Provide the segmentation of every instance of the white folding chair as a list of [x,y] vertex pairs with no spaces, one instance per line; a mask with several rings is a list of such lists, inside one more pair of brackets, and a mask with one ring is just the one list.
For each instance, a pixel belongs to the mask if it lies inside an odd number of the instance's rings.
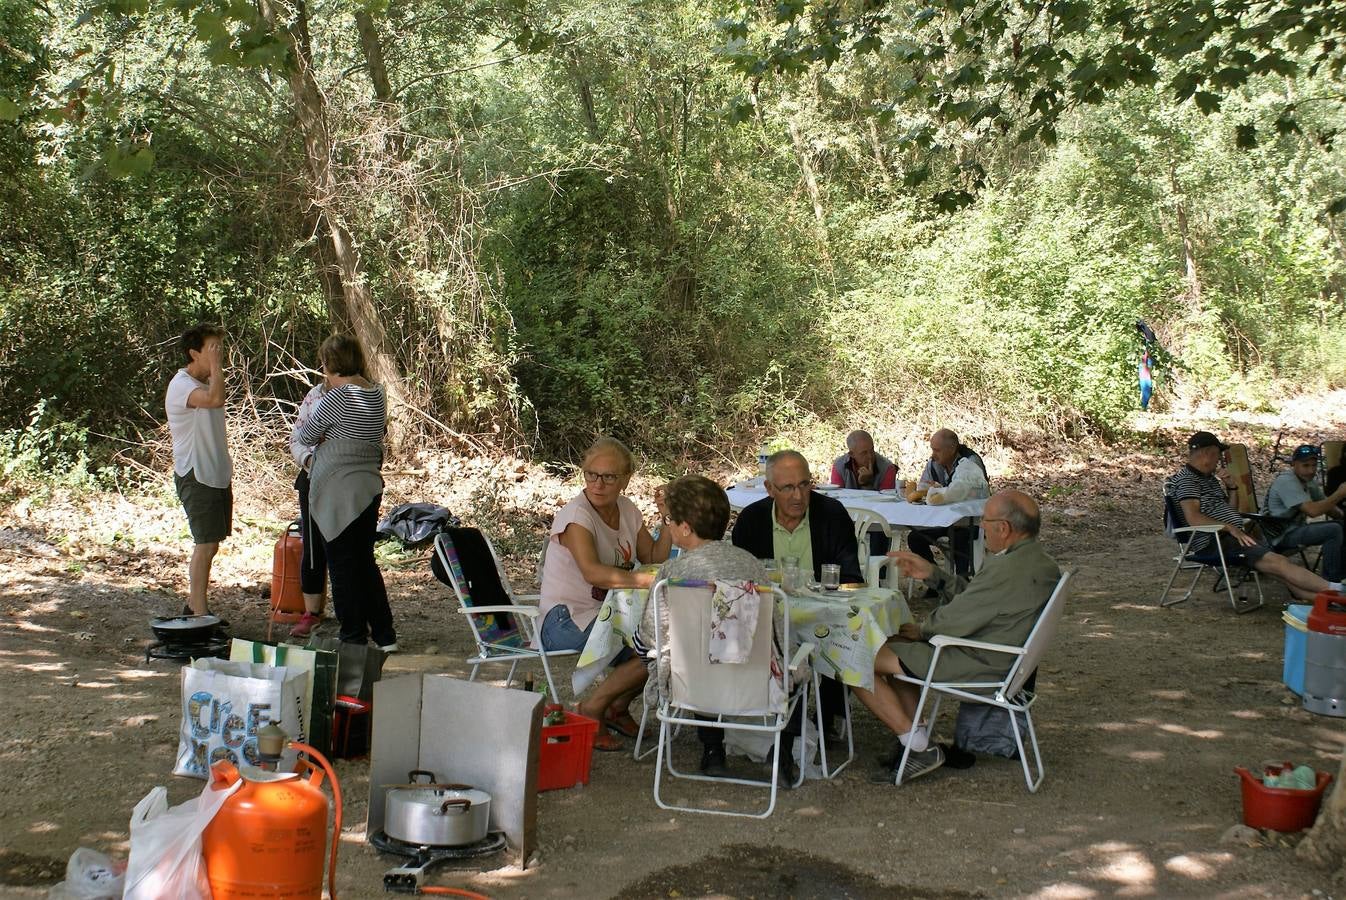
[[854,523],[857,545],[857,553],[866,582],[872,587],[886,582],[886,586],[892,587],[896,582],[894,575],[895,569],[886,555],[874,556],[870,554],[869,532],[877,527],[891,542],[892,530],[886,519],[880,514],[872,510],[857,508],[848,508],[848,512]]
[[[665,579],[654,586],[649,601],[655,605],[655,654],[659,654],[666,642],[670,652],[670,678],[666,695],[661,691],[656,715],[660,723],[653,794],[660,809],[765,818],[773,812],[778,792],[777,777],[782,734],[797,703],[807,703],[808,676],[797,679],[796,672],[813,653],[813,644],[804,643],[787,666],[786,648],[790,647],[789,598],[779,587],[758,588],[761,605],[748,661],[741,664],[710,664],[709,643],[714,586],[701,583],[683,584]],[[773,741],[770,783],[744,778],[714,778],[675,769],[671,745],[674,729],[681,726],[771,734]],[[662,778],[665,764],[671,776],[693,780],[769,787],[769,800],[765,810],[759,813],[665,803],[662,794]],[[774,602],[782,604],[784,631],[778,644],[773,627]],[[773,666],[783,672],[782,695],[772,694]],[[800,776],[795,784],[802,783],[804,741],[798,739]],[[668,633],[664,634],[659,609],[667,604]]]
[[[1046,649],[1054,639],[1065,605],[1072,571],[1064,570],[1023,646],[1017,647],[943,635],[933,635],[929,640],[935,649],[925,679],[896,675],[899,680],[922,686],[913,721],[919,722],[928,697],[934,691],[935,697],[929,719],[929,730],[933,733],[942,695],[947,694],[961,700],[991,705],[1007,711],[1029,793],[1035,793],[1042,782],[1045,772],[1030,710],[1037,694],[1025,689],[1025,683],[1036,669]],[[934,678],[942,651],[953,646],[1008,655],[1013,660],[1004,678],[995,681],[973,682],[937,682]],[[1032,748],[1036,779],[1032,774],[1017,718],[1023,716]],[[896,770],[895,783],[900,785],[910,751],[910,746],[905,746]]]
[[[515,595],[489,537],[482,533],[502,589],[512,602],[508,605],[473,605],[470,586],[466,583],[453,541],[448,533],[439,533],[434,540],[434,551],[447,577],[459,604],[459,610],[469,625],[477,652],[464,661],[472,666],[469,680],[475,680],[481,666],[490,663],[510,663],[506,684],[510,685],[519,662],[540,662],[548,686],[550,702],[561,702],[552,673],[549,660],[558,657],[579,655],[575,650],[543,650],[538,635],[538,619],[537,595]],[[517,627],[517,637],[506,636],[504,640],[490,640],[483,634],[481,618],[486,616],[498,617],[509,616]],[[525,604],[524,600],[532,600],[535,604]]]
[[[1209,569],[1217,573],[1216,592],[1223,584],[1235,613],[1246,613],[1261,607],[1265,602],[1257,570],[1249,566],[1243,566],[1244,574],[1240,583],[1250,575],[1257,589],[1257,604],[1240,603],[1235,595],[1233,580],[1218,535],[1223,529],[1223,524],[1188,525],[1178,502],[1166,492],[1164,497],[1165,511],[1165,532],[1179,544],[1174,567],[1159,600],[1160,607],[1168,607],[1187,601],[1191,597],[1202,574]],[[1185,594],[1175,599],[1169,596],[1178,574],[1181,570],[1196,570]],[[1195,553],[1189,549],[1197,534],[1211,534],[1213,549],[1209,547]]]

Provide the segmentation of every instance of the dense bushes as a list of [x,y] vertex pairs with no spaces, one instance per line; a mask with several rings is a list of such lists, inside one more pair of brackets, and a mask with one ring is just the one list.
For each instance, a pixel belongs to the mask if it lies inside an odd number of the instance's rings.
[[[1061,120],[1056,147],[1014,147],[987,137],[967,141],[965,159],[928,159],[898,148],[897,129],[925,128],[918,110],[889,121],[865,115],[892,87],[881,57],[789,85],[762,84],[752,120],[732,127],[722,112],[743,86],[715,60],[715,33],[704,5],[667,0],[631,10],[596,0],[529,20],[555,31],[499,65],[475,65],[498,50],[491,10],[474,8],[452,24],[452,40],[420,27],[416,2],[380,20],[394,92],[374,103],[363,79],[369,66],[341,10],[311,10],[341,192],[327,207],[351,228],[362,270],[414,399],[454,428],[511,439],[515,415],[541,453],[568,458],[597,431],[612,432],[659,456],[708,455],[755,443],[769,430],[962,421],[982,427],[1107,432],[1122,428],[1135,404],[1136,317],[1152,322],[1180,362],[1165,385],[1191,396],[1254,405],[1274,396],[1279,378],[1301,386],[1346,382],[1343,226],[1324,207],[1346,191],[1337,104],[1301,107],[1296,134],[1263,123],[1289,95],[1328,92],[1330,83],[1253,82],[1210,118],[1140,88]],[[125,105],[56,126],[36,115],[0,125],[0,334],[0,428],[25,455],[44,452],[33,430],[58,430],[62,447],[86,433],[112,435],[155,428],[178,329],[192,317],[220,318],[235,336],[252,394],[293,398],[292,371],[330,326],[327,302],[342,286],[314,237],[322,230],[303,192],[303,155],[280,79],[211,64],[199,46],[183,44],[169,80],[154,53],[157,27],[184,41],[181,21],[147,17],[125,43],[100,48],[124,60]],[[20,44],[49,28],[76,60],[80,44],[16,0],[0,0],[0,19]],[[126,178],[99,163],[110,141],[152,142],[155,166]],[[974,168],[987,178],[971,205],[942,214],[927,199],[934,189],[961,188]],[[1251,151],[1234,148],[1233,126],[1248,119],[1269,137]],[[0,96],[33,75],[0,53]]]

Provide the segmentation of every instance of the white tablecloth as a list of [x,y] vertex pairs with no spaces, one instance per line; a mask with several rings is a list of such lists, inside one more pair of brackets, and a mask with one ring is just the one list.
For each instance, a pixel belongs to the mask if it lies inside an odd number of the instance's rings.
[[[849,509],[865,509],[881,515],[890,525],[912,528],[939,528],[957,524],[966,519],[974,519],[982,517],[986,500],[972,500],[944,505],[912,504],[895,496],[867,490],[836,489],[818,491],[837,500]],[[732,508],[738,510],[768,495],[760,484],[760,478],[749,482],[731,487],[727,492]]]

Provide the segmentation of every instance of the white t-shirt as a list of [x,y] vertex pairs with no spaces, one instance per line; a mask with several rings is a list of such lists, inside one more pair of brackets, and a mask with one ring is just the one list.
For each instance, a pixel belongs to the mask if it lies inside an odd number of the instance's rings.
[[188,397],[197,388],[208,390],[209,386],[193,377],[183,367],[174,375],[166,391],[165,409],[172,439],[174,470],[177,475],[184,476],[193,471],[197,481],[204,485],[217,488],[225,488],[231,485],[232,463],[228,452],[224,408],[207,409],[187,406]]
[[619,524],[617,529],[608,528],[582,492],[557,513],[550,532],[541,588],[540,621],[557,605],[566,605],[577,628],[584,629],[595,619],[606,594],[606,589],[596,589],[585,580],[573,556],[559,540],[559,536],[571,524],[576,524],[593,535],[599,564],[633,570],[639,563],[636,554],[637,539],[643,523],[642,516],[633,502],[624,496],[618,496]]

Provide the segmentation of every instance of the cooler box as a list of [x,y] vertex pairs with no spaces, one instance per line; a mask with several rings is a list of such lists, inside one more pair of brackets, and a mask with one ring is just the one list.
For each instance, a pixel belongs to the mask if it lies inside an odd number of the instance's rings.
[[1282,616],[1285,623],[1285,644],[1283,674],[1283,683],[1297,695],[1303,695],[1307,638],[1307,618],[1313,606],[1306,604],[1294,604],[1287,607]]

